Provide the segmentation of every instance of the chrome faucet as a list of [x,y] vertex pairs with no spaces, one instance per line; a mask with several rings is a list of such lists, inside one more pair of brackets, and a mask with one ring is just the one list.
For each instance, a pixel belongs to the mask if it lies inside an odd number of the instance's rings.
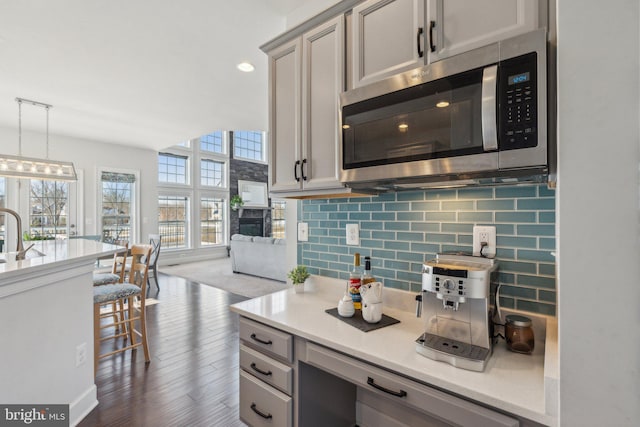
[[26,253],[33,245],[25,250],[23,245],[22,234],[22,221],[18,213],[10,209],[6,208],[0,207],[0,213],[2,212],[7,213],[15,217],[17,222],[17,230],[18,234],[17,243],[17,248],[16,260],[24,260],[26,257]]

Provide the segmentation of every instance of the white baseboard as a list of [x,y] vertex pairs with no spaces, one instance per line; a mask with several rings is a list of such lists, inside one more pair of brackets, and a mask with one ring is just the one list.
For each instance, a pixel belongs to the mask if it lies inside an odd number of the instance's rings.
[[75,400],[70,404],[69,426],[75,426],[81,422],[98,404],[97,395],[97,388],[94,384]]
[[160,258],[158,260],[158,266],[165,266],[179,264],[190,262],[202,261],[228,257],[227,247],[217,247],[215,248],[207,249],[206,251],[200,250],[181,250],[161,252]]

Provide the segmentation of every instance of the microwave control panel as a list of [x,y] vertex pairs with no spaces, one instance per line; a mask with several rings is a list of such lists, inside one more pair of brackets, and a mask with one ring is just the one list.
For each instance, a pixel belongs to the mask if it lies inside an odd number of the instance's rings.
[[507,150],[534,147],[538,144],[537,87],[537,55],[535,52],[500,62],[498,81],[498,98],[500,115],[499,126],[499,142],[500,150]]

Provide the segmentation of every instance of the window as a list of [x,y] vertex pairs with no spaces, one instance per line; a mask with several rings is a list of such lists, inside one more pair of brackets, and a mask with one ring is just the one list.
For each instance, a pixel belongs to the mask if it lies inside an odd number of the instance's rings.
[[223,131],[218,131],[213,133],[200,137],[200,149],[203,151],[215,153],[224,153],[223,142]]
[[200,172],[201,178],[201,185],[205,186],[220,187],[225,187],[224,176],[224,163],[211,160],[206,160],[202,159],[201,162]]
[[104,171],[101,173],[102,209],[102,228],[101,233],[104,241],[127,240],[131,241],[136,238],[133,228],[133,224],[134,187],[136,182],[136,175],[129,173],[121,173]]
[[162,242],[163,248],[186,248],[188,244],[188,234],[187,236],[189,214],[188,211],[189,201],[188,197],[180,196],[160,196],[159,199],[158,221],[159,231],[162,238]]
[[159,153],[158,174],[159,172],[158,181],[164,183],[188,184],[187,177],[187,165],[188,157],[174,154],[164,153]]
[[67,225],[69,184],[64,182],[45,180],[30,180],[29,207],[29,234],[32,238],[45,239],[49,238],[53,239],[67,236],[68,232]]
[[225,200],[218,198],[205,198],[200,199],[200,246],[207,246],[225,244],[224,233],[224,212]]
[[245,131],[233,131],[234,157],[239,158],[264,162],[266,162],[266,152],[263,140],[263,132]]
[[284,239],[285,237],[285,212],[286,202],[282,201],[272,201],[272,237]]

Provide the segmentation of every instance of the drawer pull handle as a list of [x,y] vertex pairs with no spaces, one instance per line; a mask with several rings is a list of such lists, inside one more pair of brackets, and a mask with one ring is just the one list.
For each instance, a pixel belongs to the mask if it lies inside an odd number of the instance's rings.
[[255,333],[254,333],[249,337],[254,340],[262,344],[267,345],[272,345],[273,343],[271,340],[267,341],[261,340],[261,339],[257,337]]
[[263,375],[267,376],[271,376],[273,372],[269,371],[264,371],[257,367],[255,363],[251,363],[250,367],[255,371]]
[[256,414],[265,419],[271,419],[273,418],[271,414],[266,414],[258,409],[257,410],[257,405],[254,403],[252,403],[251,408]]
[[407,396],[407,394],[403,389],[398,392],[388,389],[375,383],[374,379],[368,376],[367,383],[368,384],[377,389],[384,392],[401,398]]

